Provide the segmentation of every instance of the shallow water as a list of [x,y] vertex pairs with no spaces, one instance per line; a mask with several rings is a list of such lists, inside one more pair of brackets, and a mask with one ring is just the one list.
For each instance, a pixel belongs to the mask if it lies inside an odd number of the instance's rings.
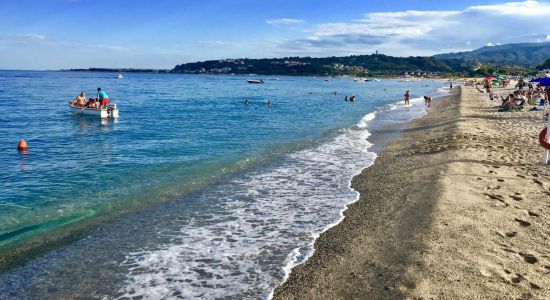
[[[0,275],[0,297],[70,297],[91,295],[99,297],[142,296],[153,299],[170,296],[190,298],[264,298],[284,277],[290,267],[308,257],[315,235],[341,219],[341,210],[358,196],[348,187],[351,177],[373,162],[376,155],[370,151],[369,128],[408,121],[425,113],[418,99],[410,108],[395,104],[405,89],[411,89],[413,97],[436,92],[442,83],[423,81],[402,83],[391,81],[356,83],[351,80],[297,77],[264,78],[264,85],[249,85],[242,76],[210,76],[159,74],[127,74],[124,79],[114,79],[116,74],[100,73],[1,71],[0,100],[9,104],[9,111],[0,114],[0,246],[31,236],[47,235],[56,226],[121,211],[129,212],[99,226],[87,237],[59,248]],[[120,107],[120,119],[106,121],[71,115],[65,104],[81,90],[92,92],[99,84]],[[20,154],[15,148],[19,138],[25,138],[30,146],[27,154]],[[355,103],[343,101],[346,94],[358,97]],[[144,203],[137,212],[129,209]],[[249,99],[250,105],[243,105],[243,99]]]

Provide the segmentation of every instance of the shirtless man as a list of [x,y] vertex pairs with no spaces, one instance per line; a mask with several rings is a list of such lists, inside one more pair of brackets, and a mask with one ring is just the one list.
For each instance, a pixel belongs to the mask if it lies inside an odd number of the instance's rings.
[[86,93],[82,92],[77,96],[75,97],[73,101],[73,105],[77,106],[82,107],[86,104],[85,94]]

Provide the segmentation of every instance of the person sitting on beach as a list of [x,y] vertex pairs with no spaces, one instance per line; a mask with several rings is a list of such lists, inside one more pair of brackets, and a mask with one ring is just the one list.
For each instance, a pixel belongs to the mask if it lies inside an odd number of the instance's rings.
[[100,103],[100,109],[101,107],[105,107],[108,105],[109,101],[108,95],[99,87],[97,89],[96,101],[99,101]]
[[510,97],[507,97],[505,101],[503,102],[501,108],[497,111],[502,112],[507,112],[512,111],[515,107],[514,101],[510,100]]
[[424,96],[425,104],[425,106],[430,107],[431,105],[432,97],[428,96]]
[[407,90],[404,95],[404,105],[409,105],[410,102],[409,101],[410,97],[409,90]]
[[72,104],[75,106],[82,107],[86,104],[85,94],[86,93],[82,92],[77,96],[75,97]]
[[497,111],[502,112],[512,111],[515,107],[514,96],[515,98],[514,94],[509,94],[506,98],[502,98],[502,103],[499,110]]

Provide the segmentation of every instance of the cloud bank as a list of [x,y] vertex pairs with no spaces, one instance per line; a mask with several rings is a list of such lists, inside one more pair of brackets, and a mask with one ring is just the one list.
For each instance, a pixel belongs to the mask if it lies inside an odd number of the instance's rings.
[[422,55],[431,55],[439,53],[471,50],[482,46],[518,42],[540,42],[549,41],[550,25],[550,3],[539,1],[524,1],[490,5],[471,6],[459,11],[423,11],[413,10],[394,12],[382,12],[366,13],[361,18],[347,22],[325,23],[313,25],[305,31],[307,36],[301,39],[282,41],[278,44],[277,52],[286,52],[301,55],[342,55],[362,53],[372,53],[377,50],[385,54],[401,56]]

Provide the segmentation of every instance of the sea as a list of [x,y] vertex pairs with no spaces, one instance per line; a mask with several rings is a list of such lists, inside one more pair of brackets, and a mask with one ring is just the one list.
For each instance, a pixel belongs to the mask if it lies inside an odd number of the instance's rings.
[[[319,234],[341,221],[347,205],[358,200],[358,193],[350,187],[351,178],[373,163],[381,146],[373,144],[371,134],[387,127],[401,129],[411,120],[427,114],[422,95],[437,97],[448,94],[447,82],[423,80],[401,82],[396,80],[356,82],[349,78],[239,75],[201,75],[126,73],[119,80],[114,72],[0,71],[0,251],[37,241],[40,246],[29,253],[27,258],[0,271],[0,299],[63,299],[67,298],[134,299],[269,299],[275,288],[285,280],[292,268],[312,255],[314,242]],[[67,103],[82,91],[92,98],[100,86],[119,109],[119,119],[103,119],[71,113]],[[411,90],[411,106],[402,105],[404,90]],[[17,151],[19,139],[26,139],[28,151]],[[262,79],[265,84],[248,84],[246,79]],[[57,239],[70,231],[71,238]],[[345,96],[353,96],[355,102],[345,101]]]

